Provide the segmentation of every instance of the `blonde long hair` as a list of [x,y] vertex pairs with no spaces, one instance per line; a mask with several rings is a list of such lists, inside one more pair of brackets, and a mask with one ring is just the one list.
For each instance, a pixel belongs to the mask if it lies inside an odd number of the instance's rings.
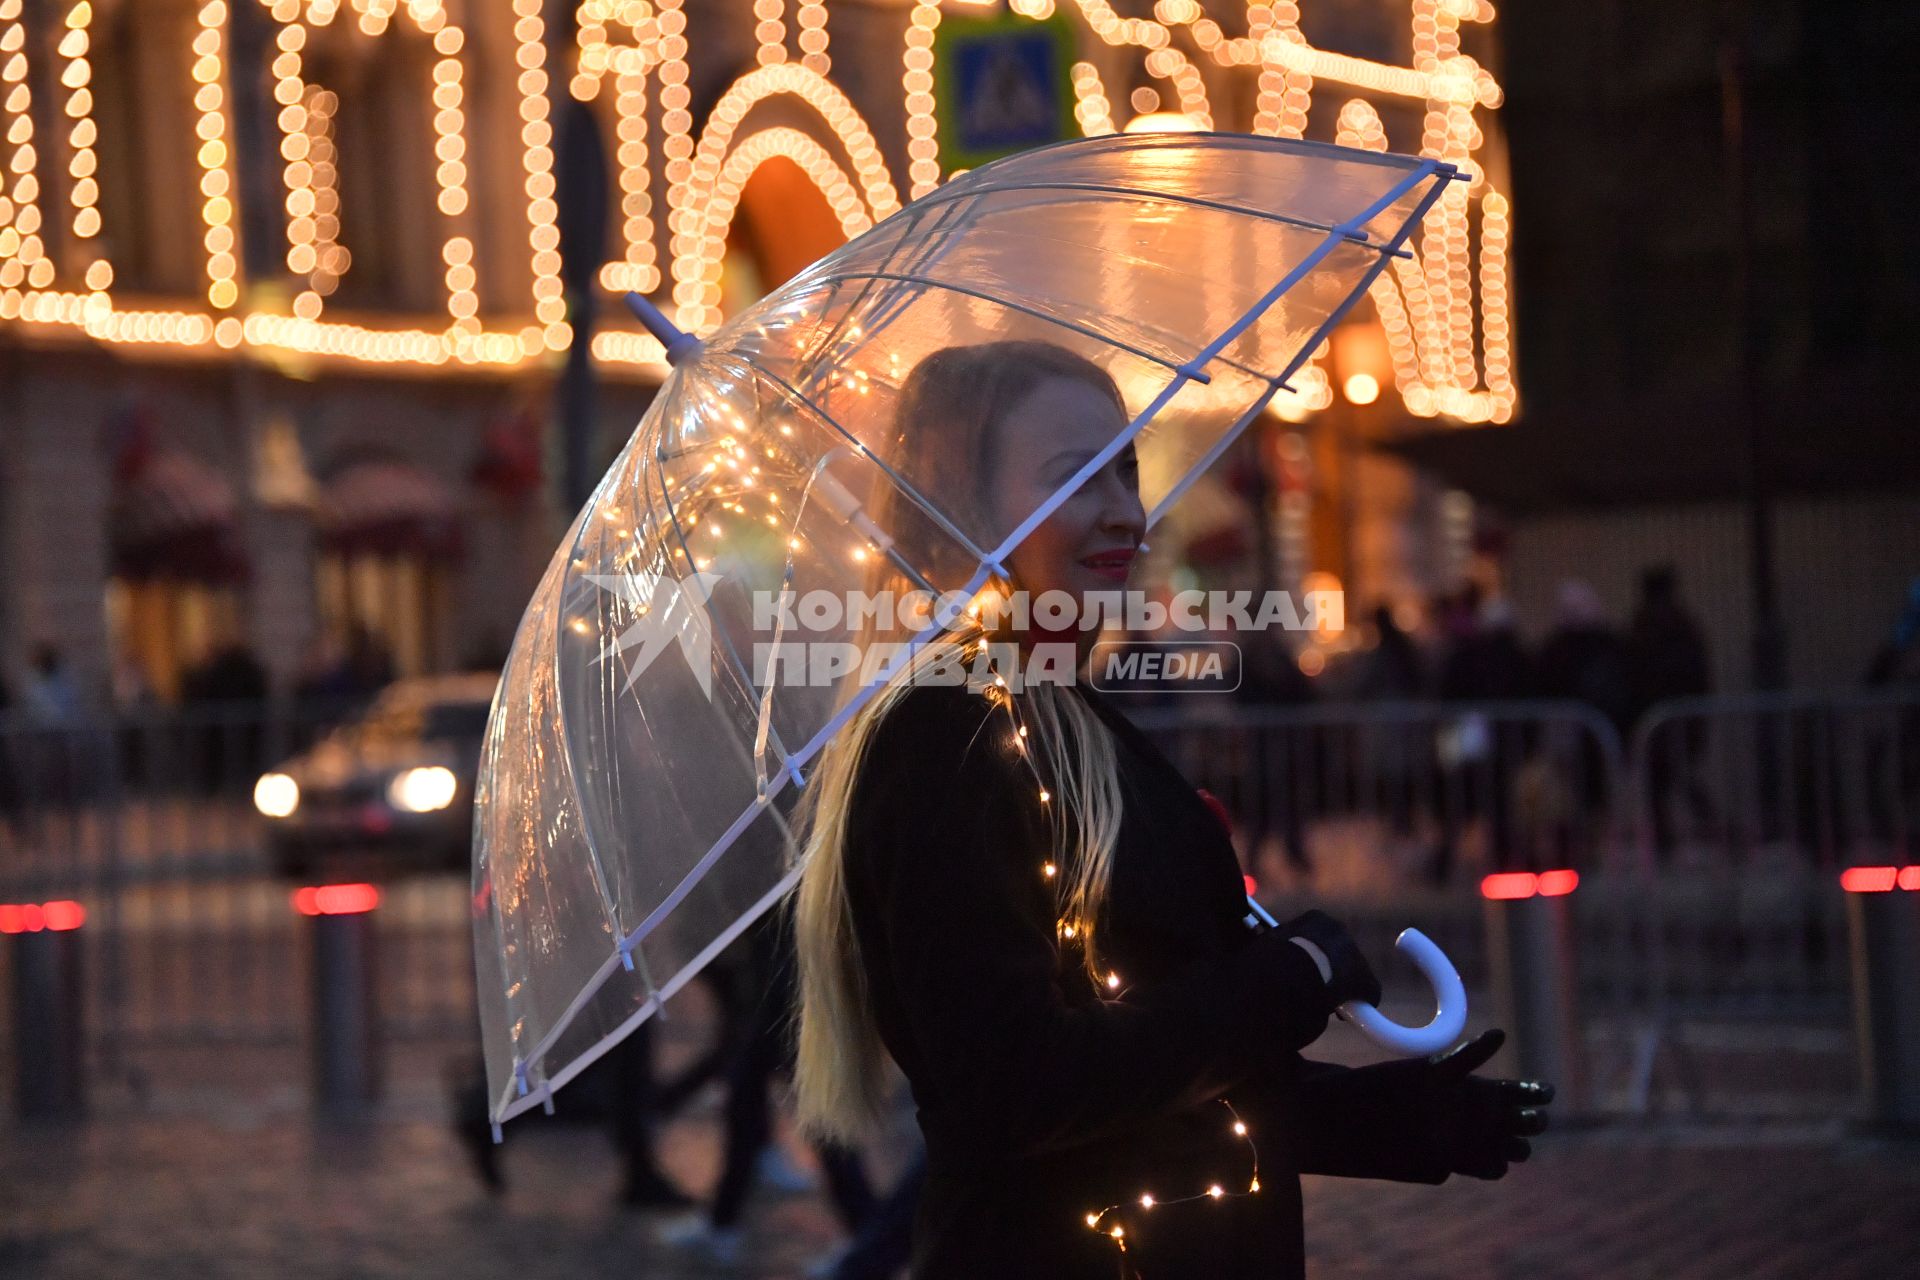
[[[799,996],[795,1078],[798,1124],[810,1136],[852,1143],[874,1134],[884,1116],[889,1090],[887,1062],[867,986],[846,880],[850,808],[869,748],[882,724],[929,666],[966,661],[986,637],[974,623],[957,627],[926,644],[894,679],[875,692],[822,751],[795,816],[802,835],[802,870],[794,906]],[[1047,680],[995,699],[1027,729],[1027,758],[1052,795],[1049,814],[1057,914],[1072,930],[1090,976],[1097,968],[1094,928],[1108,893],[1122,805],[1114,740],[1095,712],[1068,687]],[[1091,384],[1125,409],[1111,378],[1090,361],[1047,343],[1005,342],[936,352],[918,364],[903,391],[897,422],[920,433],[931,432],[947,475],[988,475],[993,427],[1025,396],[1049,378],[1066,377]],[[930,543],[922,552],[938,569],[943,551]],[[973,528],[992,528],[972,510]]]

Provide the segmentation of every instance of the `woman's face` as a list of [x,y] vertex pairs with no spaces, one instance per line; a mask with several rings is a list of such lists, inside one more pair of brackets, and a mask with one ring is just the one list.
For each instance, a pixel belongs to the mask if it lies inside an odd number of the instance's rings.
[[[1130,442],[1059,506],[1012,553],[1008,567],[1031,601],[1048,590],[1064,590],[1083,602],[1087,592],[1124,590],[1146,524],[1138,487],[1138,463]],[[1038,385],[995,426],[993,444],[993,492],[1002,531],[1010,529],[1070,478],[1127,425],[1121,411],[1105,393],[1078,379],[1057,376]]]

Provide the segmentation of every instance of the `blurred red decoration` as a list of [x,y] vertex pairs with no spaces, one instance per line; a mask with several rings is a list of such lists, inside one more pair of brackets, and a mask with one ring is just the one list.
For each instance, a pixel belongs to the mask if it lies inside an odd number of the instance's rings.
[[524,409],[508,417],[496,421],[485,430],[478,456],[469,476],[476,486],[509,503],[522,501],[539,490],[543,481],[541,446],[541,422],[532,410]]
[[376,886],[364,882],[332,885],[303,887],[293,894],[294,908],[303,915],[312,916],[361,914],[373,911],[379,905],[380,893]]

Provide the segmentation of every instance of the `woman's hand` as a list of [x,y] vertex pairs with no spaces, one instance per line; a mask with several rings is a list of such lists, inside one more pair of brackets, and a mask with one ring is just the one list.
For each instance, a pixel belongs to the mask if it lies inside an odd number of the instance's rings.
[[1355,1000],[1378,1006],[1382,995],[1380,982],[1348,932],[1337,920],[1318,910],[1311,910],[1278,926],[1278,932],[1296,943],[1311,943],[1304,949],[1315,959],[1333,1007]]
[[1554,1096],[1553,1086],[1547,1082],[1487,1078],[1471,1074],[1491,1059],[1504,1043],[1505,1032],[1495,1028],[1456,1048],[1409,1065],[1416,1068],[1418,1094],[1430,1140],[1449,1171],[1487,1180],[1502,1178],[1511,1163],[1525,1162],[1531,1154],[1530,1139],[1548,1128],[1546,1108]]

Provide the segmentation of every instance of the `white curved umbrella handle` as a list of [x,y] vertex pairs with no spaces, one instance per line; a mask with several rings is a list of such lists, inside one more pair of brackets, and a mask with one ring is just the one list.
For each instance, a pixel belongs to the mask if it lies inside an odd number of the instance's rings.
[[1366,1036],[1385,1049],[1408,1056],[1423,1056],[1443,1051],[1458,1042],[1466,1021],[1466,999],[1463,984],[1454,966],[1438,946],[1417,929],[1407,928],[1397,937],[1395,947],[1420,969],[1436,992],[1436,1012],[1425,1026],[1409,1027],[1394,1022],[1369,1003],[1352,1001],[1340,1005],[1340,1012]]

